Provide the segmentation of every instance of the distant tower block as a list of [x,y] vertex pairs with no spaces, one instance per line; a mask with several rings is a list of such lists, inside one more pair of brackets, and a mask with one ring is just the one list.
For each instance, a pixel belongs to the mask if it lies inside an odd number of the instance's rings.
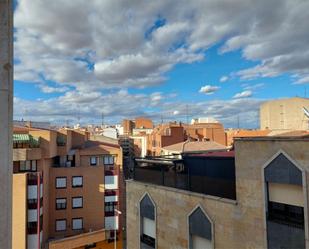
[[260,129],[265,130],[263,129],[278,130],[309,130],[308,123],[308,116],[306,116],[305,110],[309,110],[309,98],[304,98],[294,97],[296,98],[281,99],[269,101],[262,104],[260,108]]

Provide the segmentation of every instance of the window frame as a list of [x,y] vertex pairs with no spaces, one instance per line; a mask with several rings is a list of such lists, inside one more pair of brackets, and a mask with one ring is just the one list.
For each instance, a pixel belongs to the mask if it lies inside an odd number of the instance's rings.
[[[76,218],[72,218],[71,223],[71,227],[73,231],[79,231],[84,229],[84,224],[83,217],[74,217]],[[82,227],[80,228],[76,228],[78,229],[75,228],[74,230],[73,224],[74,219],[75,220],[79,220],[80,218],[82,225]]]
[[[66,210],[67,208],[67,198],[65,197],[58,197],[60,198],[56,198],[55,201],[55,209],[58,210]],[[57,200],[60,200],[63,199],[65,200],[65,208],[58,208],[57,203],[58,205]]]
[[[65,176],[58,176],[60,177],[56,177],[55,180],[55,188],[58,189],[66,189],[67,187],[67,177]],[[65,179],[65,186],[63,187],[57,187],[57,179]]]
[[[72,176],[72,188],[82,188],[83,186],[84,181],[83,180],[83,176],[79,175],[77,176]],[[82,184],[80,185],[74,185],[74,178],[78,178],[76,177],[81,177],[82,181]]]
[[[79,209],[83,208],[83,204],[84,204],[83,200],[83,196],[76,196],[72,197],[71,201],[72,209]],[[77,199],[75,198],[81,198],[82,199],[81,204],[81,206],[79,207],[74,207],[73,204],[73,199]]]
[[[97,156],[90,156],[90,160],[89,158],[90,162],[90,166],[97,166],[99,162],[99,161]],[[94,158],[95,159],[95,163],[92,163],[92,159]]]
[[[56,219],[55,222],[55,231],[58,232],[62,232],[67,231],[67,219]],[[63,230],[57,230],[57,222],[59,221],[65,221],[65,229]]]
[[[104,155],[103,158],[103,164],[108,166],[109,165],[114,165],[115,163],[115,159],[114,155],[108,154],[106,155]],[[112,160],[110,160],[111,158]],[[106,162],[107,160],[107,164]],[[110,162],[112,161],[112,163]]]

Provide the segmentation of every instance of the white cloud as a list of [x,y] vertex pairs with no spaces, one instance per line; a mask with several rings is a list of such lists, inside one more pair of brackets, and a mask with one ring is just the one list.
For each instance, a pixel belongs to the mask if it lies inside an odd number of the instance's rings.
[[217,91],[217,90],[221,88],[217,86],[208,85],[204,85],[206,86],[201,87],[199,91],[200,93],[204,93],[208,95],[210,95]]
[[97,124],[101,123],[102,112],[107,122],[114,123],[124,118],[134,118],[138,116],[146,116],[153,119],[156,122],[160,122],[162,117],[166,121],[170,121],[172,116],[177,120],[186,122],[187,118],[206,116],[214,117],[225,125],[225,127],[237,127],[237,117],[241,115],[241,123],[243,127],[253,128],[257,126],[258,114],[259,106],[262,100],[250,98],[227,100],[222,100],[204,101],[193,103],[163,97],[158,103],[154,110],[145,110],[151,105],[152,101],[146,94],[131,94],[126,90],[122,90],[105,94],[94,92],[85,93],[81,92],[71,91],[62,96],[45,100],[39,99],[32,101],[14,97],[14,113],[15,119],[30,119],[34,121],[47,121],[58,124],[63,124],[67,122],[72,125],[78,121],[78,117],[81,117],[80,122],[84,124],[90,123]]
[[44,84],[40,84],[39,86],[40,90],[44,93],[63,93],[68,91],[70,89],[67,87],[52,87]]
[[[15,55],[20,61],[20,66],[16,66],[15,79],[37,82],[42,74],[45,78],[61,84],[69,84],[83,89],[86,85],[92,88],[131,87],[145,87],[162,83],[166,80],[165,73],[179,63],[192,63],[203,59],[205,50],[222,41],[227,40],[220,52],[227,52],[240,49],[247,60],[262,61],[255,67],[242,70],[237,74],[244,79],[260,77],[270,77],[290,72],[298,75],[300,80],[309,73],[309,33],[306,21],[309,17],[309,2],[301,0],[281,0],[279,6],[276,0],[240,0],[230,1],[222,0],[162,1],[118,1],[108,0],[104,1],[68,0],[19,0],[15,15],[15,25],[17,29],[15,33]],[[160,16],[163,21],[161,26],[154,26]]]
[[227,76],[223,76],[220,78],[220,82],[223,82],[221,83],[228,81],[229,79],[229,77]]
[[252,96],[253,94],[251,90],[247,90],[243,91],[234,95],[233,97],[234,99],[243,98],[247,98]]
[[[18,80],[43,84],[47,81],[54,82],[58,90],[45,88],[41,91],[63,91],[65,86],[69,88],[61,98],[29,102],[20,99],[16,102],[25,104],[34,116],[45,118],[49,110],[54,120],[63,116],[52,114],[62,109],[60,104],[64,105],[64,114],[73,116],[77,109],[66,105],[74,103],[89,103],[87,110],[94,116],[103,111],[113,116],[116,111],[119,115],[144,114],[142,108],[159,106],[167,99],[158,95],[150,97],[143,94],[132,95],[125,91],[119,91],[114,89],[140,88],[162,84],[167,78],[167,74],[177,64],[198,62],[204,59],[205,52],[216,44],[226,41],[220,50],[221,53],[240,50],[244,59],[255,61],[256,65],[239,71],[234,75],[244,79],[252,79],[262,77],[272,77],[286,73],[296,75],[295,82],[300,84],[308,82],[309,68],[309,33],[307,21],[309,17],[309,0],[281,0],[279,5],[277,0],[206,0],[177,0],[140,1],[88,0],[19,0],[14,18],[16,30],[14,48],[15,57],[19,62],[15,67],[14,78]],[[163,25],[154,25],[161,19]],[[31,108],[38,108],[37,114]],[[214,92],[205,88],[206,93]],[[129,109],[127,113],[120,108]],[[54,104],[57,108],[48,108]],[[46,111],[41,111],[41,107],[45,107]],[[180,113],[184,112],[177,107]],[[243,89],[248,91],[253,89]]]

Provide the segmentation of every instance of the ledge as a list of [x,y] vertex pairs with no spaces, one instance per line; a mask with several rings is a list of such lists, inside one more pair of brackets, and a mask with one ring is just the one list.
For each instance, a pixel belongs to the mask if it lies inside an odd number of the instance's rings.
[[126,183],[133,184],[131,183],[142,185],[146,187],[150,186],[149,187],[162,189],[164,190],[173,192],[183,194],[190,196],[198,197],[203,199],[207,199],[221,202],[233,205],[237,205],[237,201],[235,200],[225,198],[209,195],[207,195],[190,191],[175,188],[159,185],[158,185],[147,183],[137,181],[130,179],[132,180],[126,180]]

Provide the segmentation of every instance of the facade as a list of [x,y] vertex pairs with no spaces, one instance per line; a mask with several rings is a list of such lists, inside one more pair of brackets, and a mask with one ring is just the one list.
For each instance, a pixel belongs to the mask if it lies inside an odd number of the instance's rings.
[[187,138],[193,139],[197,141],[213,141],[225,146],[226,144],[226,137],[223,125],[221,123],[215,122],[217,123],[195,123],[191,125],[185,125],[185,130]]
[[[309,156],[308,152],[309,136],[305,137],[272,137],[240,138],[235,140],[235,156],[229,152],[223,152],[211,156],[207,154],[197,155],[188,155],[181,160],[155,159],[145,159],[137,163],[133,180],[127,181],[127,229],[131,231],[128,235],[128,249],[161,248],[159,249],[234,248],[308,248],[308,196],[307,187],[309,179],[306,174],[309,169]],[[155,170],[157,167],[166,169],[162,171]]]
[[124,119],[122,123],[123,129],[123,135],[128,136],[133,135],[134,132],[134,135],[138,135],[140,133],[146,133],[152,130],[153,128],[153,124],[152,120],[147,118],[142,117],[138,117],[134,120],[132,120]]
[[294,97],[296,98],[281,99],[269,101],[262,104],[260,108],[260,129],[265,130],[265,129],[276,130],[309,130],[309,116],[306,112],[309,108],[309,98],[304,98]]
[[211,141],[215,142],[224,146],[226,145],[226,137],[223,125],[219,123],[196,123],[189,125],[181,123],[173,122],[174,123],[161,124],[155,127],[152,133],[148,135],[148,139],[147,144],[148,150],[147,154],[154,156],[161,156],[164,152],[162,148],[168,146],[179,143],[184,142],[187,140],[198,141]]
[[100,141],[90,140],[89,133],[76,130],[69,130],[65,129],[57,131],[28,128],[15,129],[13,137],[13,160],[14,182],[13,186],[14,192],[13,207],[13,248],[23,249],[46,248],[49,241],[53,241],[67,237],[104,230],[106,234],[102,240],[114,237],[114,230],[119,230],[124,224],[115,213],[115,208],[122,210],[123,206],[122,187],[122,151],[119,145]]
[[185,135],[184,128],[182,124],[174,123],[167,123],[169,124],[164,124],[158,125],[148,137],[148,142],[147,140],[148,146],[147,145],[148,149],[147,155],[157,156],[161,155],[162,149],[162,147],[168,146],[177,143],[185,141]]

